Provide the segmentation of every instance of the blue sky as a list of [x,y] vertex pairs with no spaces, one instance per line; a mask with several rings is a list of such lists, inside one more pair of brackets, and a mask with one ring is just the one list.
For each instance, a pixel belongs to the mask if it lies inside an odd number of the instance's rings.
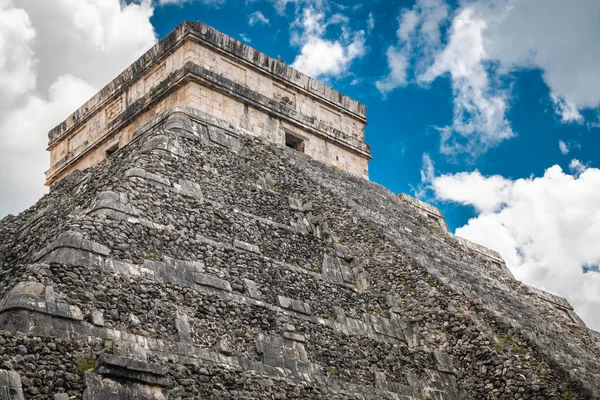
[[600,146],[600,3],[596,0],[580,0],[574,3],[557,0],[412,0],[408,1],[234,0],[61,0],[41,3],[35,0],[0,0],[0,137],[5,145],[0,150],[0,216],[25,209],[44,193],[42,172],[48,167],[45,134],[151,46],[184,20],[199,20],[313,76],[367,105],[366,141],[373,147],[369,178],[397,193],[409,193],[441,208],[452,232],[500,252],[517,279],[566,297],[590,326],[600,330],[600,244]]

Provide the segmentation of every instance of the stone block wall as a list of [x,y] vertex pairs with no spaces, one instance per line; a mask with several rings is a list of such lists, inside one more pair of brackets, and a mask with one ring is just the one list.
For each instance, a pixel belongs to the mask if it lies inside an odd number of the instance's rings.
[[[306,141],[304,151],[316,159],[362,177],[368,178],[369,147],[364,143],[365,107],[284,65],[214,30],[208,39],[198,33],[208,28],[204,25],[188,25],[184,24],[152,49],[66,120],[49,133],[50,169],[46,172],[47,184],[51,185],[77,168],[84,169],[99,162],[116,148],[124,146],[131,138],[132,132],[168,107],[179,105],[189,105],[241,129],[248,134],[262,136],[274,143],[284,145],[286,132]],[[265,69],[265,64],[256,64],[256,57],[263,58],[265,62],[278,66],[274,69]],[[241,54],[235,51],[240,45],[246,51]]]
[[132,135],[130,143],[96,166],[61,180],[34,208],[0,221],[0,369],[20,378],[23,396],[39,399],[90,398],[196,398],[483,399],[581,399],[598,397],[598,336],[582,325],[549,316],[549,310],[566,305],[554,297],[526,292],[526,287],[501,271],[488,268],[489,257],[463,244],[441,229],[439,212],[420,203],[400,198],[375,184],[326,166],[303,154],[270,144],[261,138],[234,134],[225,124],[194,109],[177,108],[155,118]]

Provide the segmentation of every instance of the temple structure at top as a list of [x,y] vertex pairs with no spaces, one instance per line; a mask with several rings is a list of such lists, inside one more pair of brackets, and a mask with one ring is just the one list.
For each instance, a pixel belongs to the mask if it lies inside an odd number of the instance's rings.
[[187,106],[209,115],[213,121],[225,122],[239,131],[264,138],[271,142],[290,147],[303,152],[317,160],[364,178],[368,178],[368,162],[371,158],[370,147],[364,142],[364,128],[366,124],[365,106],[318,81],[200,22],[184,22],[147,52],[63,122],[49,132],[50,169],[46,173],[46,184],[50,186],[77,169],[82,170],[98,163],[129,142],[135,130],[165,111],[178,106]]

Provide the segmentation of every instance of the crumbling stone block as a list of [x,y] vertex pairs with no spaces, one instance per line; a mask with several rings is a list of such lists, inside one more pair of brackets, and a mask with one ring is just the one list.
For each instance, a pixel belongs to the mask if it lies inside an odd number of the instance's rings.
[[284,332],[282,335],[284,338],[299,342],[306,342],[306,338],[302,335],[297,333],[291,332]]
[[309,304],[298,300],[290,299],[286,297],[282,296],[278,296],[278,302],[281,307],[302,313],[302,314],[311,315],[311,309]]
[[335,257],[330,255],[325,254],[324,257],[322,267],[322,273],[326,279],[339,284],[354,284],[354,277],[349,263],[343,259],[339,257]]
[[8,370],[0,370],[0,400],[24,400],[21,379],[20,375],[16,371]]
[[203,200],[203,196],[201,188],[199,184],[191,181],[180,179],[178,184],[173,183],[173,187],[178,191],[186,195],[199,200]]
[[232,290],[230,283],[225,280],[207,274],[201,273],[196,273],[195,276],[196,283],[201,285],[210,287],[229,292],[233,291]]
[[248,279],[244,279],[243,282],[244,282],[244,286],[248,295],[252,298],[257,300],[261,300],[262,299],[260,291],[257,283],[253,281]]
[[180,342],[185,343],[192,343],[191,332],[191,328],[189,324],[187,315],[177,310],[175,320],[175,324],[179,337]]
[[274,335],[267,336],[260,333],[256,340],[257,350],[262,355],[264,363],[271,366],[287,368],[296,372],[310,369],[308,358],[303,342]]
[[103,312],[99,310],[93,310],[91,313],[91,320],[92,324],[102,327],[105,326]]
[[452,361],[448,354],[443,353],[438,351],[434,351],[434,357],[439,371],[455,374],[455,371],[453,366]]
[[[126,194],[117,193],[112,191],[106,191],[99,194],[90,212],[99,213],[103,213],[114,218],[120,218],[116,214],[120,213],[126,215],[138,216],[140,213],[133,205],[129,203]],[[85,250],[92,251],[91,244],[88,240],[89,246],[78,246]],[[119,219],[123,219],[126,217],[122,217]],[[77,248],[79,247],[71,246]]]
[[168,384],[168,379],[166,376],[166,367],[157,364],[106,353],[104,353],[97,359],[95,372],[101,375],[125,380],[141,382],[152,385],[165,386]]
[[258,254],[260,254],[260,250],[258,246],[241,241],[237,240],[233,240],[233,246],[237,248],[241,249],[245,251],[252,252]]
[[86,372],[84,377],[85,379],[85,389],[83,396],[83,400],[102,400],[109,399],[132,400],[148,399],[149,400],[164,400],[167,398],[164,392],[155,384],[148,383],[128,382],[128,377],[118,377],[123,380],[110,379],[112,377],[92,372]]
[[149,152],[157,150],[163,151],[175,156],[181,157],[185,157],[186,153],[182,150],[181,146],[178,141],[171,137],[164,135],[158,135],[150,138],[146,141],[142,149],[142,152]]
[[302,201],[296,193],[292,194],[288,198],[289,205],[292,210],[301,212],[302,213],[306,213],[312,210],[313,207],[311,202],[309,202],[303,203]]
[[126,171],[124,176],[127,178],[139,178],[148,180],[164,186],[171,186],[170,180],[168,178],[160,176],[160,175],[148,172],[143,169],[138,167],[134,167]]

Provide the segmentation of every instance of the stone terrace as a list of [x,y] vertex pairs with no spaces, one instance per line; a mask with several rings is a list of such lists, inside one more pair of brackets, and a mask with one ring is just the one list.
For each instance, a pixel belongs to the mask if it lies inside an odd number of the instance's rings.
[[38,204],[16,217],[9,216],[0,222],[0,393],[12,399],[112,398],[185,398],[482,399],[576,399],[600,397],[598,334],[586,328],[564,299],[528,287],[515,280],[495,253],[450,235],[438,209],[315,161],[306,155],[259,139],[197,110],[179,106],[165,111],[135,132],[130,143],[96,166],[63,179]]

